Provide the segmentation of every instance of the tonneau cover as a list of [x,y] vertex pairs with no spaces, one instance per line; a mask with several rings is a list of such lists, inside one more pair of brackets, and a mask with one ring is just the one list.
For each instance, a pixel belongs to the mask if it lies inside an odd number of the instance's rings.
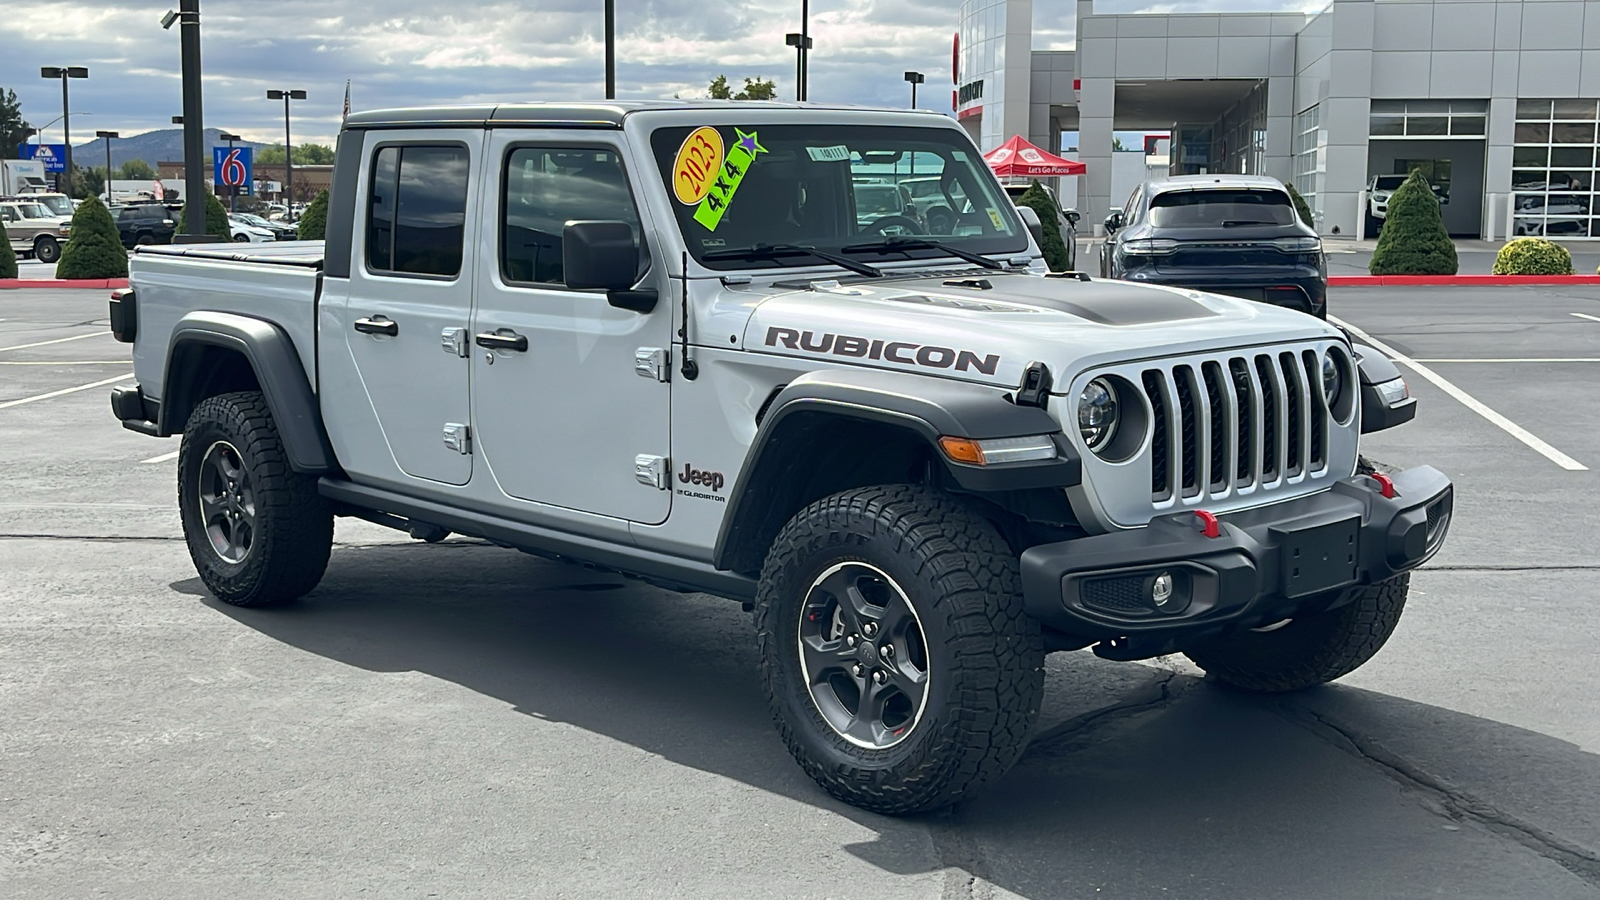
[[223,242],[205,244],[143,245],[135,248],[135,254],[149,254],[165,256],[181,256],[197,258],[292,266],[319,269],[323,268],[324,246],[323,241],[287,241],[264,243]]

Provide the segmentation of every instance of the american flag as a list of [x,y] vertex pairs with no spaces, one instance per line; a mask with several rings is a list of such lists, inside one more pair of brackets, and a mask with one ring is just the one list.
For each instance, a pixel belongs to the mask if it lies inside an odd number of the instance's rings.
[[342,120],[348,119],[351,109],[351,97],[350,93],[351,87],[351,83],[347,79],[346,89],[344,97]]

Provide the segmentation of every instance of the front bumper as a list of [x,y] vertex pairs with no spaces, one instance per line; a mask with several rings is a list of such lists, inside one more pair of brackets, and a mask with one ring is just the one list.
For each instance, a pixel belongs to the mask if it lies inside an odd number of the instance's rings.
[[[1446,537],[1453,508],[1453,488],[1447,476],[1430,466],[1391,475],[1395,497],[1385,497],[1380,482],[1364,474],[1341,481],[1325,492],[1216,518],[1215,537],[1202,530],[1203,519],[1192,511],[1156,519],[1146,528],[1032,547],[1021,555],[1026,610],[1044,625],[1074,640],[1061,646],[1106,642],[1096,652],[1131,659],[1169,653],[1199,638],[1244,628],[1254,628],[1332,608],[1350,599],[1355,588],[1380,582],[1420,566],[1436,553]],[[1171,578],[1171,597],[1159,607],[1153,599],[1153,584],[1163,572]]]

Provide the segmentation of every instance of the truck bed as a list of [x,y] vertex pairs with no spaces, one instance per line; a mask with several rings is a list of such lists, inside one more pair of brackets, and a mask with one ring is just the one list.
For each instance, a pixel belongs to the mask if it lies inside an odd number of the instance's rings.
[[316,386],[316,305],[319,293],[324,253],[322,241],[298,241],[260,244],[230,243],[138,246],[130,259],[130,286],[135,293],[140,325],[133,352],[136,377],[149,398],[163,399],[168,348],[165,343],[185,314],[199,310],[240,314],[270,321],[287,332],[315,390]]

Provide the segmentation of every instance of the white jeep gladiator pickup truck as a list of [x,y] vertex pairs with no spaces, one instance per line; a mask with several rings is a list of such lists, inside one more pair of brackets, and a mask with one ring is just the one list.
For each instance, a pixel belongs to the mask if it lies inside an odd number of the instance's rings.
[[[1217,679],[1248,690],[1296,690],[1343,676],[1373,656],[1397,624],[1411,571],[1441,547],[1452,511],[1452,484],[1432,467],[1384,475],[1357,464],[1360,434],[1409,420],[1416,407],[1392,364],[1311,315],[1203,293],[1046,272],[1028,226],[958,124],[938,114],[800,105],[669,102],[482,106],[367,112],[350,116],[339,139],[325,243],[139,247],[111,313],[114,334],[133,344],[137,384],[116,388],[111,405],[126,427],[154,435],[182,434],[177,495],[192,561],[220,600],[249,607],[290,601],[315,588],[329,561],[334,516],[357,516],[434,541],[451,532],[631,575],[663,588],[725,595],[754,609],[762,679],[780,735],[804,769],[832,794],[867,809],[901,814],[948,805],[996,779],[1020,756],[1040,705],[1045,653],[1084,648],[1123,661],[1182,651]],[[936,234],[908,216],[866,214],[855,198],[870,186],[935,177],[951,211]]]

